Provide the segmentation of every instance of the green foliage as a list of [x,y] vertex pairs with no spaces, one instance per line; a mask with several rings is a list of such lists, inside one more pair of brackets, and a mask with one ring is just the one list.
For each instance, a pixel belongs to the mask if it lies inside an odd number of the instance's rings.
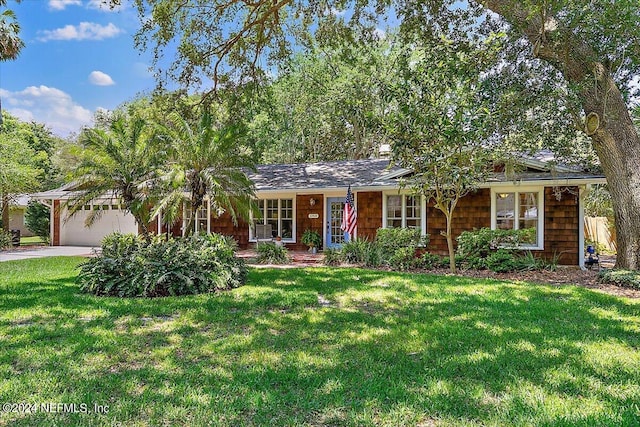
[[[82,148],[80,163],[74,172],[74,178],[81,189],[68,203],[69,213],[74,216],[84,205],[113,191],[115,199],[120,200],[125,210],[132,214],[146,239],[150,239],[148,225],[151,219],[150,212],[150,203],[153,198],[151,191],[158,176],[160,167],[166,159],[166,153],[158,148],[157,141],[152,124],[140,117],[118,114],[108,125],[106,129],[96,128],[84,129],[79,138]],[[89,225],[101,215],[101,210],[95,210],[86,218]]]
[[636,289],[640,289],[640,272],[635,270],[613,269],[604,269],[599,272],[598,280],[602,283],[607,283],[622,287],[626,287]]
[[514,248],[518,247],[521,243],[529,240],[533,229],[513,230],[492,230],[489,228],[483,228],[478,230],[462,232],[457,238],[458,244],[457,254],[466,258],[486,258],[490,252],[503,246]]
[[264,264],[285,264],[289,262],[290,258],[288,254],[288,250],[282,245],[277,245],[272,242],[266,242],[264,243],[260,243],[257,247],[257,262]]
[[343,244],[341,250],[341,260],[346,263],[366,266],[371,267],[375,267],[380,265],[380,246],[375,242],[371,242],[365,239],[359,239],[355,240],[351,240]]
[[519,264],[513,252],[509,250],[503,249],[499,249],[495,252],[490,254],[486,259],[486,265],[489,270],[500,273],[506,272],[510,272],[515,271],[519,269]]
[[330,266],[337,266],[342,262],[341,251],[340,249],[329,248],[325,248],[323,252],[324,257],[323,258],[323,264]]
[[49,242],[50,232],[50,208],[43,204],[35,201],[30,201],[25,212],[25,224],[29,230],[37,236],[41,237],[45,242]]
[[[252,201],[255,197],[254,186],[245,173],[245,169],[254,169],[254,164],[243,144],[246,134],[246,130],[242,123],[233,121],[224,110],[222,106],[214,107],[201,107],[199,121],[195,124],[186,117],[176,112],[169,115],[161,131],[163,142],[168,145],[169,156],[173,161],[169,168],[162,171],[160,199],[155,208],[154,214],[162,211],[170,222],[176,220],[181,207],[188,202],[192,212],[196,212],[205,205],[207,197],[215,212],[226,212],[237,225],[238,218],[248,219],[253,206]],[[191,216],[185,232],[190,235],[195,229],[195,214]]]
[[419,261],[416,257],[416,250],[414,246],[408,246],[396,249],[393,254],[388,260],[387,262],[390,267],[395,270],[402,271],[408,270],[414,268],[419,265]]
[[304,232],[301,238],[301,242],[306,245],[310,247],[320,247],[321,243],[322,243],[322,239],[320,235],[317,231],[308,229],[304,231]]
[[424,269],[430,270],[440,268],[449,264],[447,260],[447,264],[443,264],[443,257],[436,254],[428,253],[430,252],[424,252],[417,261],[417,266]]
[[11,247],[12,243],[12,236],[10,232],[0,228],[0,250],[3,250],[8,248]]
[[100,296],[139,297],[157,297],[207,293],[238,287],[246,281],[247,271],[244,261],[235,256],[234,248],[225,237],[218,235],[196,235],[186,238],[164,240],[160,236],[147,245],[138,237],[131,235],[112,234],[103,240],[101,253],[82,264],[77,278],[81,291]]
[[6,0],[2,0],[0,3],[0,62],[17,59],[19,54],[25,45],[20,36],[21,29],[15,13],[13,10],[6,7]]
[[398,249],[406,247],[412,247],[416,248],[420,246],[427,246],[429,242],[429,235],[422,236],[420,229],[410,228],[381,228],[377,230],[375,241],[380,247],[383,253],[388,254],[393,254]]

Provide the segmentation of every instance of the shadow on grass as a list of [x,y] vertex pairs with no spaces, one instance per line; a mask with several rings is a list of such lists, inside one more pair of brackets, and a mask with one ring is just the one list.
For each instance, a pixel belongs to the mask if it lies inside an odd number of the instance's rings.
[[155,300],[98,298],[78,294],[73,275],[8,286],[0,301],[0,312],[6,313],[0,322],[0,370],[5,384],[0,389],[0,400],[81,402],[109,405],[109,414],[10,414],[11,425],[107,425],[116,422],[150,425],[481,425],[635,425],[639,422],[640,376],[640,308],[635,303],[573,287],[555,288],[466,278],[400,274],[352,269],[320,269],[286,270],[253,269],[248,285],[227,293]]

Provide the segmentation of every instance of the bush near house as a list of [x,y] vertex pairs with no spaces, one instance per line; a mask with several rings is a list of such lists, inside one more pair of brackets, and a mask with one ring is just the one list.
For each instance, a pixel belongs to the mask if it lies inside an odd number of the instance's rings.
[[238,287],[246,282],[247,270],[244,261],[235,256],[236,245],[228,238],[217,234],[205,235],[194,235],[188,238],[166,239],[158,237],[148,244],[139,237],[115,233],[104,238],[100,254],[82,264],[77,280],[82,291],[99,296],[140,297],[157,297],[209,293]]
[[365,239],[352,240],[344,243],[340,250],[325,250],[325,265],[334,265],[344,263],[372,267],[387,266],[395,270],[406,270],[421,266],[417,254],[418,248],[426,246],[429,241],[429,236],[422,236],[420,230],[407,228],[382,228],[377,230],[376,238],[372,241]]
[[606,269],[600,271],[598,280],[602,283],[607,283],[622,287],[626,287],[636,289],[640,289],[640,272],[638,271],[617,269]]
[[266,242],[264,243],[260,243],[257,247],[257,262],[263,264],[284,264],[289,262],[290,258],[287,249],[283,246],[279,246],[274,243],[270,242]]
[[497,273],[527,270],[554,269],[557,260],[549,262],[535,258],[530,251],[524,252],[518,247],[524,242],[530,241],[534,229],[512,230],[492,230],[488,228],[483,228],[478,230],[462,232],[457,239],[458,243],[456,258],[460,257],[462,267],[472,269],[488,269]]

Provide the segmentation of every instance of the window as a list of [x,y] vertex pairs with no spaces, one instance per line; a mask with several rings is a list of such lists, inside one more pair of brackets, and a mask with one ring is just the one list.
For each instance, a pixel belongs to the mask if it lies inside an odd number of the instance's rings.
[[[204,201],[204,205],[199,208],[196,212],[195,223],[195,233],[209,233],[209,212],[208,201]],[[192,218],[193,211],[190,202],[185,202],[184,208],[183,229],[186,229]]]
[[423,214],[424,210],[422,204],[422,196],[400,195],[395,194],[385,196],[385,210],[386,214],[384,226],[388,228],[399,228],[403,227],[423,230]]
[[536,249],[542,249],[543,243],[543,194],[541,189],[528,191],[494,191],[492,198],[492,228],[506,230],[526,230],[528,231],[523,242],[523,246]]
[[[294,229],[294,206],[293,199],[268,199],[257,201],[260,216],[254,220],[254,224],[271,225],[272,237],[280,236],[283,240],[294,241],[295,232]],[[255,240],[255,227],[250,227],[250,240]]]

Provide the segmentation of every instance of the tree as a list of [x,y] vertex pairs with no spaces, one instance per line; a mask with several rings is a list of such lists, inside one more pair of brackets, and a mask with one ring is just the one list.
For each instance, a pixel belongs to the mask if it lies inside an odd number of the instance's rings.
[[509,22],[517,32],[524,36],[532,47],[532,54],[557,70],[567,82],[572,93],[576,96],[584,115],[584,131],[590,137],[608,181],[608,188],[611,193],[617,230],[618,268],[640,269],[640,200],[640,136],[631,119],[625,94],[621,91],[640,70],[640,4],[636,1],[624,1],[591,3],[587,9],[578,3],[566,1],[522,2],[500,1],[481,1],[480,3]]
[[[640,137],[630,118],[628,102],[631,82],[640,70],[640,6],[637,0],[619,0],[615,2],[578,2],[567,0],[480,0],[464,3],[452,0],[376,2],[373,6],[368,2],[303,2],[292,0],[246,2],[239,0],[192,0],[178,3],[170,0],[135,0],[143,25],[136,37],[138,46],[145,48],[152,42],[158,66],[165,50],[178,42],[176,57],[167,71],[160,70],[161,84],[172,79],[187,87],[213,81],[213,88],[249,76],[260,79],[265,76],[256,69],[263,53],[267,69],[290,54],[292,41],[302,39],[313,25],[319,31],[336,17],[332,10],[352,8],[351,24],[356,30],[361,22],[368,26],[377,21],[371,17],[387,8],[395,9],[404,32],[431,30],[433,34],[454,33],[459,37],[486,37],[492,32],[506,32],[510,37],[504,47],[516,49],[529,45],[530,59],[537,58],[544,66],[539,68],[544,74],[561,76],[566,91],[555,95],[574,99],[581,111],[569,111],[574,105],[567,103],[558,115],[571,115],[581,121],[580,127],[589,136],[609,183],[617,226],[618,268],[640,269],[640,180]],[[513,69],[524,75],[527,70]]]
[[[7,8],[7,0],[0,0],[0,61],[15,60],[24,46],[24,43],[19,36],[20,30],[20,26],[16,17],[15,12]],[[20,0],[15,0],[18,4]]]
[[6,231],[9,226],[9,208],[15,196],[34,190],[38,187],[39,183],[38,179],[42,173],[38,166],[44,155],[33,150],[25,136],[21,131],[24,125],[15,118],[3,111],[4,120],[0,128],[0,210],[2,214],[2,226]]
[[265,150],[265,159],[280,162],[295,162],[358,159],[378,157],[380,144],[387,143],[381,124],[381,119],[386,106],[377,83],[386,72],[393,72],[385,65],[390,47],[388,41],[377,39],[362,41],[349,45],[344,43],[322,48],[315,44],[307,52],[297,55],[283,67],[282,73],[276,78],[270,89],[273,95],[267,122],[270,133],[264,137],[268,144]]
[[166,219],[175,220],[185,202],[189,203],[192,214],[184,232],[188,235],[194,231],[197,213],[204,205],[207,197],[214,212],[221,214],[227,211],[236,225],[238,217],[248,218],[254,196],[253,184],[244,172],[243,168],[254,168],[253,163],[241,144],[245,131],[241,125],[225,122],[222,110],[215,110],[216,116],[210,108],[203,108],[199,122],[195,127],[179,114],[172,114],[169,118],[169,123],[164,129],[165,136],[170,147],[171,164],[164,176],[165,186],[162,190],[165,194],[156,207],[154,215],[162,211]]
[[[139,117],[127,117],[121,114],[110,122],[107,130],[95,128],[85,129],[80,136],[80,142],[85,150],[74,175],[78,191],[77,195],[70,199],[66,205],[69,215],[75,215],[85,205],[96,199],[110,195],[121,202],[125,210],[133,215],[145,239],[149,241],[150,204],[155,181],[159,175],[159,169],[164,159],[164,153],[155,146],[157,135],[152,127]],[[92,210],[86,221],[86,225],[89,226],[100,216],[101,210]]]
[[388,116],[388,129],[393,141],[392,150],[394,162],[413,171],[412,175],[402,183],[433,202],[435,207],[446,217],[446,230],[442,234],[446,237],[449,254],[451,272],[456,273],[453,227],[453,214],[461,198],[475,191],[491,172],[493,164],[486,142],[488,129],[488,111],[477,92],[482,82],[481,73],[491,49],[472,51],[455,47],[451,41],[443,40],[420,47],[415,43],[401,53],[395,64],[403,73],[403,78],[387,89],[391,112]]
[[[16,59],[24,46],[24,43],[19,35],[20,31],[20,27],[15,14],[12,10],[6,8],[7,0],[0,0],[0,62]],[[3,120],[1,102],[0,100],[0,125],[2,125]],[[18,4],[20,0],[15,0]]]
[[31,200],[29,203],[25,212],[25,224],[29,230],[46,241],[48,242],[50,237],[50,208],[44,204]]

